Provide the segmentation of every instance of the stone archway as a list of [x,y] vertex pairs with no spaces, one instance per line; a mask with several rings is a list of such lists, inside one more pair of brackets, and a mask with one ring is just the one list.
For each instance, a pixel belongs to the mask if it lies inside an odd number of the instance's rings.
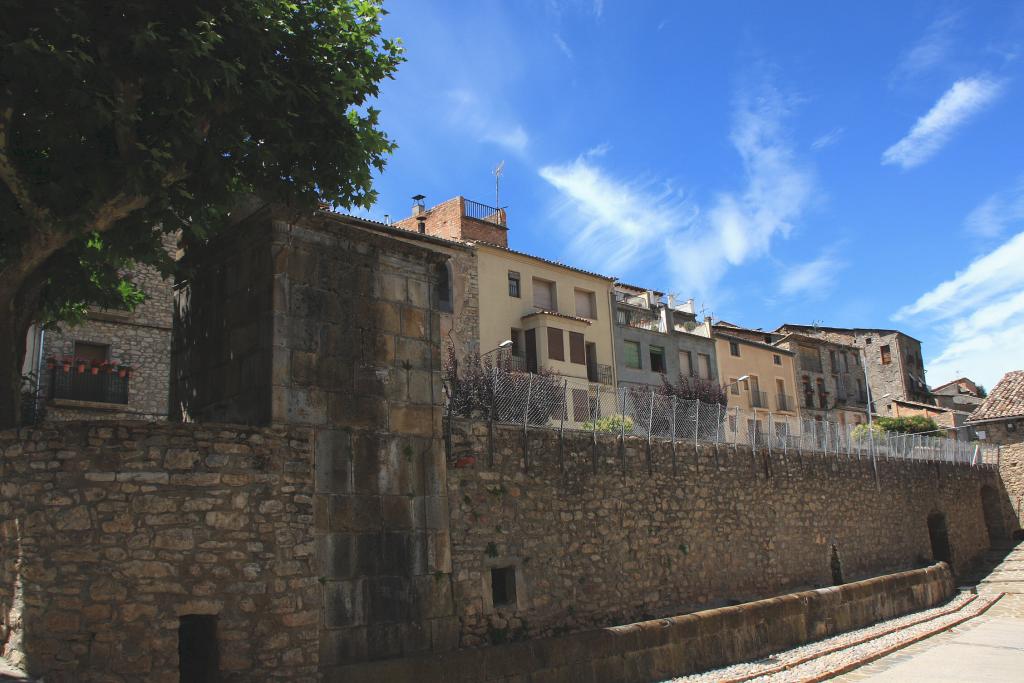
[[991,485],[986,484],[981,487],[980,492],[982,506],[985,524],[988,532],[990,545],[994,545],[998,541],[1002,541],[1008,538],[1000,503],[999,494]]
[[952,550],[949,541],[947,522],[945,513],[935,511],[928,515],[927,522],[933,560],[936,562],[941,561],[945,561],[952,569],[953,564],[952,555]]

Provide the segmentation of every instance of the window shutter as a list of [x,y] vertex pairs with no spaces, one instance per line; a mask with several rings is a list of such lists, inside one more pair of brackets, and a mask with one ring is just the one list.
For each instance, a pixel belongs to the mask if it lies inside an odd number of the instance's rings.
[[585,342],[583,333],[569,332],[570,362],[577,364],[586,364]]
[[548,353],[549,359],[561,361],[565,360],[564,353],[563,332],[560,328],[547,327],[548,339]]

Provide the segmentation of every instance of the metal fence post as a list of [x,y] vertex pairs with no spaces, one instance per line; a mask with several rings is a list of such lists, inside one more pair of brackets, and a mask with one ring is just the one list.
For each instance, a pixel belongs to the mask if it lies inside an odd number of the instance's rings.
[[677,463],[676,440],[676,427],[677,417],[678,397],[673,394],[672,401],[671,430],[671,440],[672,468],[673,476],[677,476]]
[[566,378],[563,381],[563,389],[561,393],[561,403],[559,431],[559,464],[560,470],[564,470],[564,428],[566,416],[568,408],[567,393],[567,386],[568,382]]
[[699,425],[700,407],[701,402],[698,400],[700,399],[695,399],[696,406],[695,411],[695,432],[694,439],[695,453],[696,455],[698,444]]
[[496,417],[496,406],[495,406],[497,390],[497,368],[492,368],[492,377],[490,397],[490,412],[488,424],[488,465],[493,468],[494,460],[494,425]]
[[528,469],[529,465],[529,450],[528,431],[529,411],[530,403],[532,396],[532,389],[533,373],[528,374],[528,382],[526,399],[524,407],[523,424],[523,462],[524,470]]
[[600,399],[601,385],[597,383],[595,391],[595,400],[592,423],[592,469],[595,474],[598,470],[597,437],[597,423],[600,410]]
[[626,455],[624,442],[625,434],[626,408],[626,391],[625,387],[622,387],[618,390],[621,395],[621,403],[622,409],[620,423],[620,442],[619,447],[622,472],[625,473],[626,469]]
[[768,448],[768,456],[770,461],[772,456],[772,452],[773,428],[773,414],[769,411],[767,420],[768,428],[767,440]]
[[652,388],[650,392],[649,407],[649,417],[647,429],[647,448],[646,452],[648,472],[649,476],[653,473],[652,458],[652,437],[653,423],[654,401],[654,392]]

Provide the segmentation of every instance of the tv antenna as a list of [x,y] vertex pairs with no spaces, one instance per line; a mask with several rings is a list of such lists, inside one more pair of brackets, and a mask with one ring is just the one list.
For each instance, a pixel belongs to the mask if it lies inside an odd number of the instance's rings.
[[500,179],[503,173],[505,163],[502,159],[492,172],[495,177],[495,210],[500,209]]

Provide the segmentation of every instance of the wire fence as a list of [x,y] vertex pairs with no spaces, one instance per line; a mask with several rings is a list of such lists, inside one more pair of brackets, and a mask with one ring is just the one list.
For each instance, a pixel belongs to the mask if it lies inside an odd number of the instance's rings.
[[460,382],[446,382],[448,416],[482,419],[497,423],[519,425],[527,432],[538,429],[600,433],[701,444],[745,445],[785,454],[814,452],[848,458],[895,459],[947,462],[971,466],[998,465],[998,446],[931,435],[892,433],[859,425],[801,418],[794,412],[751,411],[727,405],[665,395],[652,387],[622,386],[617,389],[609,385],[591,383],[581,379],[495,370],[472,387]]

